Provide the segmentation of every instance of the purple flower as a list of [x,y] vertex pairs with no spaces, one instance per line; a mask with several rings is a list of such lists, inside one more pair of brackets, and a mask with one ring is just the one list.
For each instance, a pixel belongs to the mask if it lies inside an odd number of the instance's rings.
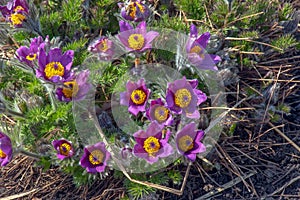
[[107,162],[110,158],[110,153],[106,150],[105,145],[105,143],[101,142],[100,142],[90,146],[84,148],[84,153],[80,160],[80,165],[84,168],[90,173],[104,172],[102,171],[104,171],[107,164]]
[[139,22],[145,20],[149,17],[150,13],[150,11],[148,7],[146,5],[142,4],[140,0],[130,0],[129,2],[125,3],[118,3],[118,6],[121,7],[121,16],[125,19],[131,21]]
[[74,51],[70,50],[66,51],[63,55],[60,48],[56,48],[50,49],[49,53],[46,55],[45,49],[41,48],[39,50],[39,54],[38,61],[39,67],[36,71],[36,77],[38,78],[42,78],[48,81],[55,82],[62,82],[70,80],[74,77],[72,77],[71,69],[73,61],[74,53]]
[[12,158],[12,151],[13,153],[11,141],[9,137],[5,134],[1,132],[0,133],[0,162],[1,166],[4,166],[8,164]]
[[88,92],[91,88],[92,87],[90,83],[88,83],[89,71],[87,70],[80,72],[76,77],[75,79],[68,81],[67,81],[63,83],[63,87],[58,87],[56,91],[56,96],[58,100],[66,102],[69,102],[73,100],[77,100],[75,101],[81,100],[86,96]]
[[120,21],[119,23],[121,32],[118,36],[119,39],[124,46],[125,46],[128,51],[142,52],[148,49],[152,48],[151,42],[160,34],[158,32],[152,31],[147,32],[146,27],[146,22],[142,21],[144,22],[139,23],[135,29],[128,23],[124,21]]
[[128,106],[128,111],[134,115],[136,116],[140,111],[143,112],[145,111],[146,104],[150,94],[150,90],[148,89],[147,88],[144,82],[144,79],[140,79],[140,80],[135,83],[135,82],[128,81],[126,85],[126,92],[121,92],[120,95],[120,104],[123,105]]
[[38,59],[38,52],[40,48],[44,48],[45,44],[45,43],[42,37],[40,36],[37,37],[32,39],[29,48],[25,46],[22,46],[16,51],[17,57],[21,62],[25,62],[28,66],[33,67],[33,62]]
[[158,161],[159,158],[167,157],[173,153],[173,148],[167,143],[171,133],[168,129],[163,139],[163,126],[160,125],[155,121],[151,123],[146,131],[140,130],[135,133],[134,132],[134,137],[137,144],[135,144],[133,152],[135,156],[145,159],[148,163],[153,164],[153,163]]
[[14,0],[9,2],[8,2],[6,6],[0,6],[0,10],[4,18],[5,16],[6,20],[7,21],[8,21],[15,27],[20,27],[22,26],[22,22],[26,19],[26,15],[27,15],[29,11],[29,7],[27,1],[25,0]]
[[205,152],[206,148],[203,143],[200,142],[204,135],[204,131],[200,130],[196,131],[195,128],[195,123],[193,122],[188,124],[177,133],[176,138],[176,144],[178,152],[186,157],[192,161],[195,161],[197,152],[198,153]]
[[57,158],[61,160],[72,157],[74,155],[74,151],[72,145],[72,143],[71,142],[64,139],[59,139],[61,140],[54,140],[52,143],[53,147],[56,149],[57,153]]
[[215,64],[222,60],[219,56],[205,53],[205,49],[209,40],[210,36],[210,35],[209,31],[203,34],[199,37],[197,39],[198,33],[196,26],[192,24],[190,28],[190,37],[188,41],[186,46],[186,50],[188,55],[188,58],[191,64],[199,68],[199,69],[210,70],[215,70],[217,71],[218,69]]
[[93,42],[88,48],[89,51],[93,53],[97,53],[99,57],[100,60],[111,60],[113,56],[114,52],[113,50],[114,46],[113,42],[106,37],[107,36],[102,36]]
[[162,101],[161,98],[156,99],[158,100],[152,100],[150,104],[150,108],[147,110],[146,115],[149,120],[154,121],[156,120],[159,124],[167,125],[171,125],[173,121],[173,119],[169,109],[168,108]]
[[173,82],[168,84],[167,92],[166,97],[167,104],[171,111],[172,111],[177,114],[182,114],[189,118],[199,118],[200,114],[198,110],[197,111],[197,106],[201,103],[206,100],[206,95],[199,90],[195,89],[197,87],[198,83],[197,81],[193,80],[189,82],[189,80],[188,82],[184,76],[182,79],[176,80]]

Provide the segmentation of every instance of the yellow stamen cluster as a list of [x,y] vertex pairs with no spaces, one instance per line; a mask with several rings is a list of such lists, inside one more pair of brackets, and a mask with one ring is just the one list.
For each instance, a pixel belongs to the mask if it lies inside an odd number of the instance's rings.
[[35,60],[37,55],[35,54],[30,54],[26,56],[27,61],[28,60],[31,61]]
[[155,108],[154,115],[156,120],[160,122],[167,120],[169,112],[169,111],[166,107],[162,106],[159,106]]
[[190,136],[186,135],[182,137],[181,137],[178,142],[178,145],[179,149],[183,151],[184,152],[186,152],[192,149],[193,149],[194,145],[193,140]]
[[61,155],[68,156],[71,149],[71,145],[67,143],[62,143],[59,147],[59,151]]
[[14,25],[18,25],[22,24],[22,23],[25,19],[26,17],[24,15],[17,13],[13,14],[11,14],[10,19],[12,24]]
[[91,164],[96,165],[98,165],[103,163],[104,155],[102,151],[98,150],[94,150],[90,153],[89,158],[89,160]]
[[128,6],[126,11],[127,11],[128,14],[133,18],[135,18],[137,10],[136,5],[143,14],[145,12],[145,10],[144,6],[137,2],[131,2]]
[[63,65],[59,62],[51,62],[47,64],[44,71],[45,72],[45,76],[49,79],[53,77],[54,76],[63,76],[64,74],[64,69]]
[[151,136],[147,138],[144,142],[143,149],[144,147],[145,151],[150,155],[148,156],[154,156],[154,154],[158,152],[160,148],[160,144],[158,139],[154,137]]
[[15,6],[14,12],[16,12],[26,10],[21,6],[17,6],[16,8]]
[[108,48],[107,39],[103,39],[98,45],[97,49],[100,51],[105,52],[109,49]]
[[79,87],[76,81],[68,81],[70,82],[65,82],[64,85],[66,87],[63,87],[62,91],[65,97],[70,98],[74,96],[78,93],[79,89]]
[[128,39],[128,44],[131,49],[135,50],[139,50],[143,48],[145,40],[144,36],[141,34],[131,34]]
[[0,148],[0,158],[2,159],[6,157],[7,156]]
[[175,94],[175,104],[181,108],[185,108],[185,107],[189,106],[190,102],[191,102],[192,96],[188,89],[184,88],[177,90]]
[[146,99],[147,95],[146,94],[143,90],[138,89],[134,90],[131,94],[131,98],[132,102],[136,104],[136,105],[140,105],[144,103]]
[[192,48],[191,47],[190,53],[195,53],[201,57],[202,58],[204,58],[204,53],[203,55],[202,48],[200,46],[196,45]]

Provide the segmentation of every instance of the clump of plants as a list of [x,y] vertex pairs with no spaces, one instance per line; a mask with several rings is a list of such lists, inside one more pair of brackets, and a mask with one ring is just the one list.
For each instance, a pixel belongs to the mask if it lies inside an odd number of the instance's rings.
[[[186,180],[182,174],[174,169],[153,174],[151,173],[171,165],[183,164],[188,166],[187,177],[190,165],[198,158],[212,148],[205,139],[213,126],[217,124],[209,112],[204,112],[202,108],[210,105],[212,101],[211,92],[217,92],[218,84],[211,78],[218,70],[217,64],[221,61],[221,57],[207,51],[211,34],[203,30],[219,30],[218,34],[230,34],[248,40],[236,40],[230,43],[241,51],[252,51],[253,41],[261,37],[257,30],[264,30],[263,22],[271,19],[267,16],[275,15],[274,6],[262,1],[250,6],[250,0],[243,3],[236,1],[229,5],[220,0],[214,4],[204,1],[174,1],[174,10],[167,7],[163,2],[132,0],[122,2],[94,0],[90,1],[73,0],[67,1],[50,0],[45,2],[20,0],[12,0],[1,3],[0,11],[3,17],[0,34],[3,44],[9,44],[9,53],[1,58],[0,97],[1,122],[0,143],[0,163],[2,167],[10,164],[14,156],[20,153],[36,159],[38,164],[46,170],[53,165],[58,166],[64,172],[73,176],[74,183],[78,186],[88,184],[113,174],[117,178],[125,178],[124,184],[131,199],[139,199],[146,195],[155,196],[155,190],[160,189],[181,195],[183,191],[167,187],[171,184],[184,187]],[[286,49],[295,44],[295,39],[289,34],[273,40],[272,45],[281,49]],[[280,19],[289,19],[290,7],[285,5],[279,15]],[[204,115],[207,120],[206,126],[199,122]],[[207,16],[207,8],[214,11]],[[203,4],[203,7],[195,7],[194,4]],[[265,8],[265,13],[256,13]],[[253,30],[255,26],[259,29]]]

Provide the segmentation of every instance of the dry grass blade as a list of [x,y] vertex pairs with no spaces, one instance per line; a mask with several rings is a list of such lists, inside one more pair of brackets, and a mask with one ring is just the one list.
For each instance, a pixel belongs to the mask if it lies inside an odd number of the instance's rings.
[[28,195],[37,191],[37,189],[33,189],[33,190],[26,192],[14,195],[8,196],[9,197],[0,198],[0,200],[11,200],[27,196]]
[[250,173],[242,177],[238,177],[227,183],[216,189],[215,190],[208,193],[194,200],[199,200],[208,199],[217,194],[227,189],[228,189],[241,182],[241,181],[246,179],[249,178],[257,173],[258,172],[254,172]]
[[275,131],[286,140],[299,152],[300,152],[300,147],[289,138],[281,131],[275,126],[270,122],[268,122],[269,125],[273,128],[274,128]]
[[297,181],[300,180],[300,176],[296,177],[291,180],[284,185],[280,188],[273,192],[273,193],[269,195],[267,196],[272,196],[279,192],[283,190],[288,186]]
[[244,41],[251,42],[259,44],[266,46],[271,47],[280,51],[283,51],[283,49],[277,47],[266,43],[262,42],[255,41],[250,38],[240,38],[230,37],[226,37],[225,40],[233,40]]

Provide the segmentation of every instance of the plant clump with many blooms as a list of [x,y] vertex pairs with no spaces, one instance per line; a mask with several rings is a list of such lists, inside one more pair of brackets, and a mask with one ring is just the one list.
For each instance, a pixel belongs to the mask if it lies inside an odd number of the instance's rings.
[[[132,137],[131,144],[121,148],[119,154],[126,162],[132,158],[144,161],[152,165],[158,162],[164,162],[166,158],[177,152],[194,162],[197,154],[205,151],[205,146],[200,141],[204,136],[204,131],[197,129],[195,123],[184,124],[188,121],[200,119],[199,105],[207,100],[206,94],[198,89],[198,79],[188,80],[184,75],[182,78],[166,83],[166,90],[158,95],[151,87],[143,77],[136,81],[127,80],[125,91],[120,92],[120,104],[128,107],[128,111],[135,120],[142,120],[143,127],[130,133]],[[88,69],[80,71],[81,66],[74,66],[77,52],[75,46],[86,47],[78,41],[78,45],[61,47],[65,40],[58,42],[56,37],[51,40],[47,34],[42,34],[34,28],[30,34],[39,34],[30,40],[30,44],[23,43],[16,51],[16,57],[23,67],[30,71],[45,89],[38,92],[47,91],[45,98],[49,98],[52,107],[54,111],[45,117],[46,121],[51,119],[51,115],[57,111],[55,99],[64,105],[72,101],[81,101],[85,99],[93,87],[89,80],[94,74]],[[84,53],[96,54],[99,61],[113,61],[119,51],[130,53],[137,61],[156,46],[155,42],[163,37],[159,32],[147,29],[146,21],[150,16],[150,8],[139,0],[131,0],[118,4],[121,9],[119,24],[120,32],[114,37],[100,36],[88,45],[87,51],[78,56],[85,57]],[[55,158],[61,163],[73,163],[81,153],[79,164],[81,168],[89,173],[103,173],[110,164],[113,153],[108,151],[113,149],[102,140],[92,145],[88,145],[81,149],[78,147],[83,146],[80,140],[70,139],[58,134],[53,136],[52,144],[55,154]],[[181,48],[186,50],[187,57],[190,63],[200,69],[218,70],[215,65],[221,59],[217,56],[204,53],[211,34],[205,33],[198,38],[198,32],[195,26],[191,24],[189,41]],[[0,10],[5,19],[15,28],[21,28],[23,23],[28,22],[32,18],[27,18],[29,13],[32,13],[26,0],[12,0],[5,6],[0,6]],[[12,158],[13,147],[10,138],[0,131],[0,160],[1,166],[7,165]],[[57,118],[63,118],[63,111],[58,110]],[[55,123],[60,124],[69,120],[56,119]],[[37,89],[36,85],[32,84],[31,92]],[[35,111],[43,113],[43,109]]]

